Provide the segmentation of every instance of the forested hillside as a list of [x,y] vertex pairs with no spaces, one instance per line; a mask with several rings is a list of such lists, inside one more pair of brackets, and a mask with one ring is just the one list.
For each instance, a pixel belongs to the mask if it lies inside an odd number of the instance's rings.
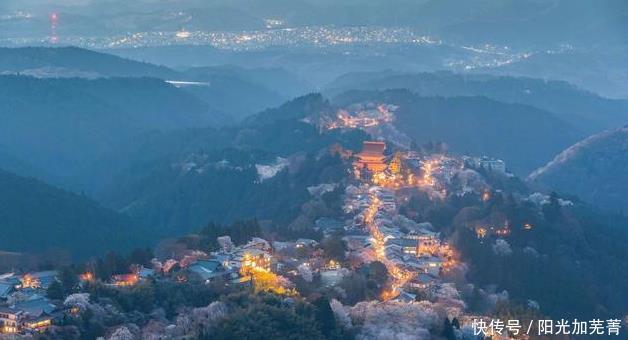
[[77,259],[104,253],[111,250],[129,250],[138,245],[148,244],[145,235],[148,230],[129,218],[104,208],[86,197],[58,189],[31,178],[24,178],[0,169],[0,235],[0,251],[9,251],[38,254],[53,250],[64,252]]

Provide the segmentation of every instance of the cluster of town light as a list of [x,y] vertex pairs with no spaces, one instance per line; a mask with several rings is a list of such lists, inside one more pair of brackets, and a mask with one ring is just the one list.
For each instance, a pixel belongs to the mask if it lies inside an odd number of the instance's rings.
[[[402,153],[397,153],[387,166],[387,170],[373,172],[371,178],[371,182],[376,185],[386,188],[392,189],[396,189],[409,186],[414,187],[434,187],[436,182],[434,175],[435,170],[439,167],[440,163],[439,159],[426,160],[422,166],[422,176],[418,177],[410,171],[402,171],[401,163]],[[356,174],[360,174],[359,169],[356,169]]]
[[370,199],[371,204],[366,211],[365,220],[373,239],[373,246],[377,260],[383,263],[386,267],[393,280],[390,289],[384,290],[381,295],[380,298],[385,301],[395,297],[399,294],[399,289],[408,281],[413,277],[411,273],[400,268],[386,257],[384,247],[385,241],[383,235],[374,222],[375,217],[381,205],[379,198],[375,194],[371,194]]
[[345,110],[339,110],[336,115],[336,119],[326,124],[324,127],[329,130],[341,128],[352,129],[366,129],[378,126],[381,124],[389,123],[394,120],[394,115],[386,105],[378,105],[376,110],[363,110],[353,113],[353,114]]
[[[384,170],[371,170],[370,184],[391,189],[396,189],[403,187],[433,188],[436,184],[435,172],[442,164],[442,157],[434,157],[423,162],[422,167],[422,176],[418,177],[403,167],[402,159],[406,156],[401,152],[397,152],[389,163],[383,165]],[[389,288],[384,290],[380,296],[381,300],[388,300],[398,296],[402,287],[414,277],[413,273],[401,268],[396,264],[388,259],[385,252],[385,238],[374,222],[375,217],[381,206],[379,198],[373,192],[370,196],[370,206],[365,210],[364,220],[372,237],[372,245],[376,259],[385,265],[392,279]],[[443,244],[431,252],[442,254],[446,259],[442,266],[442,270],[446,272],[458,265],[456,253],[448,244]],[[355,171],[357,179],[361,179],[359,166],[363,164],[358,163]]]
[[278,295],[286,295],[290,296],[297,295],[296,289],[285,286],[286,281],[284,280],[278,275],[274,273],[268,268],[267,260],[258,258],[247,253],[245,253],[243,257],[242,265],[240,269],[240,274],[244,277],[249,277],[256,292],[264,291],[268,291]]
[[37,279],[28,274],[25,274],[21,280],[21,287],[24,288],[39,288],[40,286],[40,281]]

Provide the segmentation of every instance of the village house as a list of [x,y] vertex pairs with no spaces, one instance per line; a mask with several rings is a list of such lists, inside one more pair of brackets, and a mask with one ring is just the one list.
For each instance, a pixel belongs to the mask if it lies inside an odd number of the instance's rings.
[[250,249],[242,249],[238,250],[234,253],[232,258],[229,262],[230,269],[231,268],[239,269],[243,267],[247,267],[266,270],[270,270],[272,263],[272,256],[268,252],[255,248]]
[[407,284],[409,288],[414,289],[424,290],[427,289],[433,285],[437,283],[437,278],[434,276],[427,273],[418,273],[417,275],[410,280]]
[[483,169],[487,171],[492,171],[500,173],[506,173],[506,165],[504,161],[500,159],[492,158],[484,156],[479,158],[470,158],[466,160],[469,164],[477,169]]
[[57,280],[58,275],[58,271],[40,271],[42,272],[29,273],[25,274],[20,278],[21,286],[20,288],[27,288],[44,289],[44,290],[48,289],[51,284]]
[[401,291],[400,294],[393,300],[400,302],[407,303],[411,303],[416,301],[416,295],[405,291]]
[[44,330],[51,325],[54,317],[53,312],[57,311],[57,307],[51,303],[48,299],[41,297],[30,300],[22,301],[9,306],[0,307],[0,333],[40,332]]
[[220,277],[224,277],[230,273],[224,269],[222,262],[215,260],[200,260],[193,264],[188,267],[186,270],[197,275],[204,281],[208,284],[212,280]]
[[316,247],[318,244],[318,242],[314,240],[310,239],[302,238],[300,238],[295,241],[297,249],[298,248],[308,247],[312,248]]
[[125,287],[132,286],[138,283],[139,281],[139,275],[136,273],[128,273],[126,274],[121,274],[113,275],[112,279],[112,283],[114,286],[121,287]]

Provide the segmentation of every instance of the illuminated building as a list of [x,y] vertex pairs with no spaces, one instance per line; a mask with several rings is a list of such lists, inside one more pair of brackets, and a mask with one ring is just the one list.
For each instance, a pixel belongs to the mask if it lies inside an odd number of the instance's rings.
[[48,327],[52,324],[52,319],[50,316],[44,315],[37,318],[31,319],[24,321],[23,326],[26,329],[33,331],[41,331]]
[[0,308],[0,333],[16,333],[18,330],[20,316],[23,314],[22,312],[7,308]]
[[419,273],[411,280],[407,283],[408,286],[415,289],[426,289],[428,288],[437,282],[437,281],[436,277],[427,273]]
[[116,286],[123,287],[128,286],[132,286],[138,283],[139,281],[139,277],[137,274],[133,273],[134,274],[128,274],[114,275],[113,278],[113,284]]
[[487,233],[487,232],[486,228],[482,227],[476,227],[475,230],[477,238],[480,239],[486,237]]
[[388,167],[392,173],[397,175],[401,173],[402,165],[401,153],[397,152],[395,154]]
[[20,278],[21,284],[21,288],[37,288],[46,289],[54,282],[55,282],[58,275],[57,271],[41,271],[43,272],[28,273],[24,275]]
[[379,172],[383,171],[387,168],[387,164],[385,162],[384,149],[385,151],[385,143],[380,141],[363,141],[363,147],[362,151],[357,156],[358,158],[354,165],[359,169],[363,169],[365,168],[372,172]]
[[95,279],[94,274],[91,272],[86,272],[84,273],[79,275],[79,280],[82,282],[93,282]]
[[337,270],[341,268],[340,263],[336,261],[332,260],[331,260],[327,263],[325,264],[324,269],[329,270]]
[[52,313],[56,308],[47,298],[37,298],[36,299],[20,302],[8,307],[0,307],[0,334],[5,333],[18,333],[25,329],[27,330],[40,332],[44,330],[52,324]]
[[248,249],[239,252],[235,254],[234,258],[231,263],[232,267],[239,267],[241,275],[245,276],[249,275],[252,271],[270,271],[272,262],[272,256],[267,252],[256,249]]

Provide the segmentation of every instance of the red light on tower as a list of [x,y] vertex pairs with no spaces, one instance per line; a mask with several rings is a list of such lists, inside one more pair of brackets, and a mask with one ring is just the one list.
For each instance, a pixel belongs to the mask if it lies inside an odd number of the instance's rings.
[[52,27],[55,28],[58,22],[58,13],[56,12],[52,12],[50,15],[50,22]]
[[51,29],[50,42],[54,44],[58,42],[59,39],[56,31],[58,23],[59,16],[57,12],[52,12],[49,17],[51,27],[49,28]]

